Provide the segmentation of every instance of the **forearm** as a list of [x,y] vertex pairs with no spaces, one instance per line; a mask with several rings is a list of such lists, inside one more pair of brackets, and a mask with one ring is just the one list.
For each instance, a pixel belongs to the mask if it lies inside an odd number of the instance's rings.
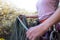
[[56,23],[60,21],[60,8],[58,8],[54,14],[49,18],[42,23],[44,26],[49,28],[50,27]]
[[45,29],[44,31],[46,31],[51,27],[53,27],[51,26],[60,21],[60,8],[58,9],[57,10],[51,17],[46,20],[41,24],[39,26],[43,25],[42,26],[44,30]]
[[33,15],[31,16],[25,16],[28,18],[38,18],[38,15]]

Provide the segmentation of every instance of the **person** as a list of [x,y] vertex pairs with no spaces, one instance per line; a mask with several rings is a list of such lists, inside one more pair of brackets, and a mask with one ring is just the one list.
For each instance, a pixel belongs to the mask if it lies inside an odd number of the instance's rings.
[[27,36],[30,40],[35,40],[35,38],[43,35],[53,24],[60,22],[60,8],[58,8],[54,14],[49,18],[46,20],[41,24],[37,26],[31,28],[26,32]]
[[42,22],[42,24],[36,26],[31,28],[26,32],[26,36],[31,40],[35,40],[37,37],[41,36],[54,24],[58,23],[60,20],[59,16],[60,18],[60,8],[58,8],[58,6],[59,0],[38,0],[37,7],[38,15],[40,22],[42,20],[46,20]]

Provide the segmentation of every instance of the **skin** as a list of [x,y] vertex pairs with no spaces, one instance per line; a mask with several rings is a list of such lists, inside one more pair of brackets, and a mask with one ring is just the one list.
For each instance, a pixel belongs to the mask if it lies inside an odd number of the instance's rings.
[[54,14],[49,18],[46,20],[41,24],[34,27],[31,27],[26,33],[27,38],[29,38],[29,40],[34,40],[38,37],[42,36],[51,26],[52,28],[52,24],[53,25],[56,23],[60,22],[60,8],[58,8]]
[[25,16],[28,18],[38,18],[38,15],[34,15],[32,16]]

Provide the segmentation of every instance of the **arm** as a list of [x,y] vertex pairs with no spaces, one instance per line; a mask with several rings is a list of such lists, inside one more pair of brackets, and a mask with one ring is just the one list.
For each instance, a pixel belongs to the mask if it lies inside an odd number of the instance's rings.
[[50,27],[54,24],[60,21],[60,8],[58,8],[54,14],[52,16],[42,23],[43,24],[49,27]]
[[60,21],[60,8],[58,8],[54,14],[49,18],[46,20],[41,24],[37,26],[30,28],[26,33],[27,37],[31,40],[35,40],[36,38],[42,36],[51,26],[52,28],[52,25]]
[[25,16],[28,18],[38,18],[38,15],[33,15],[31,16]]

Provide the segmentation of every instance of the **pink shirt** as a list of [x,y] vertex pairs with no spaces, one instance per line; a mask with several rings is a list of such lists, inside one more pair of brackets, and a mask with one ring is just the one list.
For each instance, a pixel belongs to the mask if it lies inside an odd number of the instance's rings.
[[37,8],[39,19],[42,20],[47,18],[52,14],[53,14],[58,7],[59,0],[38,0],[37,4]]

